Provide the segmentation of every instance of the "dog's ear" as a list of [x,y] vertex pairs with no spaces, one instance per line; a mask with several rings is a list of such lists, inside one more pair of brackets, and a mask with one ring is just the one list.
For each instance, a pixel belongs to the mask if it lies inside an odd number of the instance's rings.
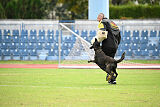
[[93,49],[93,46],[91,46],[90,49]]

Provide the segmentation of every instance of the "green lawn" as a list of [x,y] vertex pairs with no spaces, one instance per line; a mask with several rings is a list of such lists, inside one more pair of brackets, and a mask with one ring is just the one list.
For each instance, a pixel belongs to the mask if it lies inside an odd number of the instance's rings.
[[0,68],[0,107],[160,107],[160,70],[137,70],[139,69],[134,70],[118,69],[119,75],[117,79],[117,85],[109,85],[105,80],[105,73],[99,69],[24,69],[20,68],[16,69],[10,68]]

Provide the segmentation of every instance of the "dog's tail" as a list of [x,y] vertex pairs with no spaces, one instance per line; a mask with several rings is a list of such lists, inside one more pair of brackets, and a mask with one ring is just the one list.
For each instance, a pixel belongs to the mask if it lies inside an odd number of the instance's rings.
[[119,60],[116,60],[116,63],[118,63],[122,61],[125,57],[125,52],[124,52]]

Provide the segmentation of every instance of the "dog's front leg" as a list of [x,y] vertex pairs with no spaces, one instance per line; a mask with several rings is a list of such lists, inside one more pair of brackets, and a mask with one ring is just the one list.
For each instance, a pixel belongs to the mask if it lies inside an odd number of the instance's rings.
[[88,61],[88,63],[93,62],[95,62],[95,60],[92,60]]

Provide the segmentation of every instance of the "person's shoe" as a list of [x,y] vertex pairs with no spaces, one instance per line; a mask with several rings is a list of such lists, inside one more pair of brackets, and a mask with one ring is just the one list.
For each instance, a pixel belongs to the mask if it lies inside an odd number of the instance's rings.
[[116,81],[110,81],[107,83],[112,84],[116,84]]

